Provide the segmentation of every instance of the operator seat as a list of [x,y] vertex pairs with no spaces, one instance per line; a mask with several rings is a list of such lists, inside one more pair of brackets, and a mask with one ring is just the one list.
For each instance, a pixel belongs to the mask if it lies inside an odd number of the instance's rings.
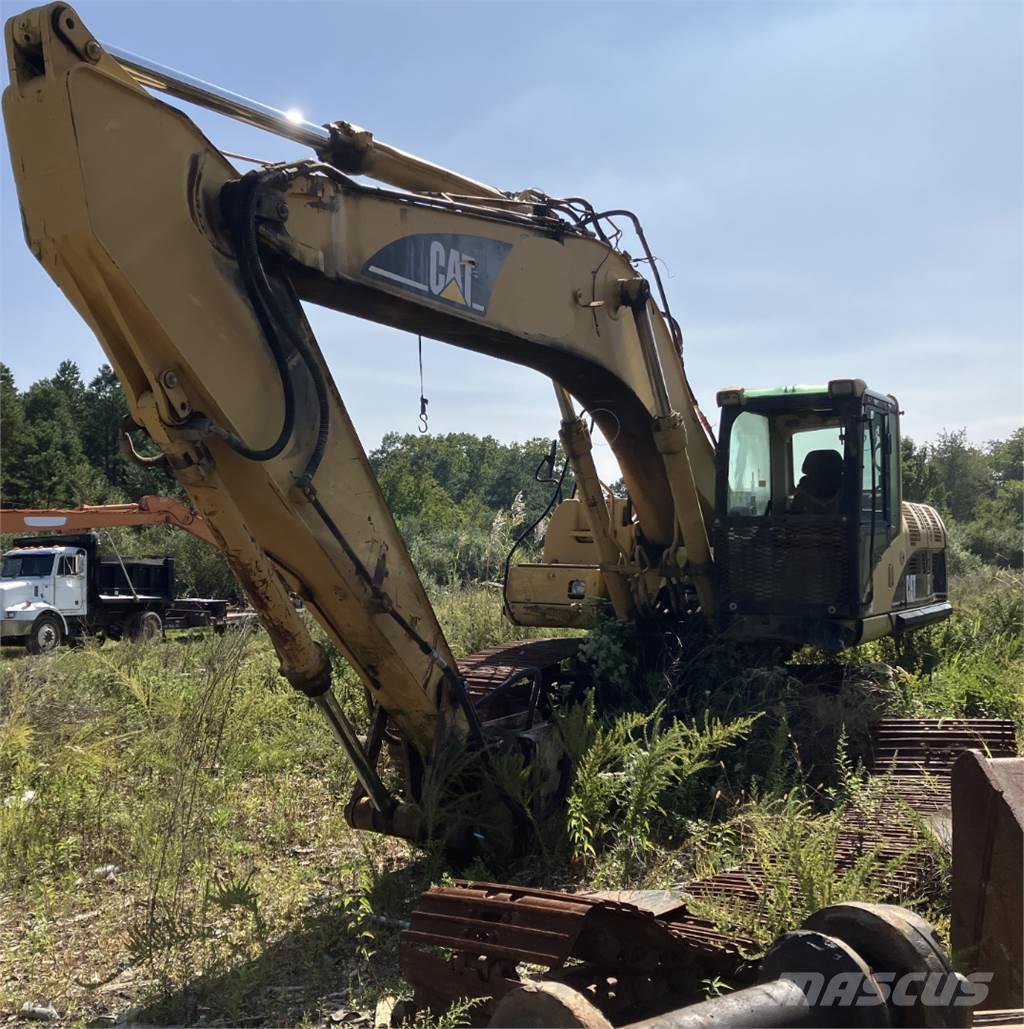
[[802,465],[802,476],[796,488],[790,507],[790,512],[808,514],[838,514],[843,472],[843,456],[835,450],[826,449],[812,451],[807,454]]

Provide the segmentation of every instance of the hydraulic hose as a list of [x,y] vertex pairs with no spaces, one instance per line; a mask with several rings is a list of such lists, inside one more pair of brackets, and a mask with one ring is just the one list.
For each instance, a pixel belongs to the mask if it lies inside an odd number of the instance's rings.
[[234,450],[247,459],[260,462],[267,461],[279,455],[292,439],[295,423],[295,405],[294,388],[287,362],[287,354],[268,300],[271,296],[270,285],[259,257],[256,221],[262,172],[253,172],[246,175],[234,188],[238,194],[225,194],[238,203],[225,204],[229,224],[232,228],[240,272],[255,313],[276,365],[283,393],[284,411],[282,425],[276,440],[266,448],[250,447],[234,434],[225,432],[224,437]]
[[257,232],[257,214],[260,190],[268,181],[285,175],[282,169],[256,169],[243,177],[244,205],[240,205],[244,224],[237,226],[240,245],[240,262],[249,294],[275,357],[285,393],[286,407],[284,423],[278,441],[258,457],[248,448],[236,450],[253,460],[266,460],[282,451],[294,431],[295,412],[294,391],[282,341],[287,338],[309,371],[317,398],[318,427],[316,440],[299,481],[310,482],[317,471],[324,455],[329,435],[329,395],[322,371],[296,324],[296,319],[283,311],[275,295],[260,256]]
[[[514,541],[506,556],[502,586],[502,597],[505,610],[509,610],[508,597],[508,581],[511,564],[514,557],[519,548],[530,534],[534,532],[543,520],[550,513],[562,496],[562,489],[569,466],[568,458],[566,459],[547,505],[538,517],[524,529]],[[538,474],[547,457],[537,466],[534,477],[536,481],[541,482],[546,481],[550,482],[554,479],[541,480]],[[555,449],[553,445],[550,458],[553,463]]]

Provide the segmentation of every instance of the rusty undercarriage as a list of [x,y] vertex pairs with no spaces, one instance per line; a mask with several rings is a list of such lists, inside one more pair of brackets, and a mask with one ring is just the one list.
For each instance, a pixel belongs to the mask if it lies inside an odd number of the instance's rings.
[[[694,898],[713,897],[756,911],[767,887],[761,867],[751,862],[683,885],[678,893],[655,891],[579,894],[462,880],[426,891],[401,938],[401,967],[415,991],[416,1006],[441,1012],[463,997],[480,999],[473,1018],[487,1021],[505,996],[520,994],[525,982],[540,980],[568,987],[611,1024],[626,1025],[703,1000],[706,982],[721,979],[742,987],[758,982],[758,965],[746,959],[751,941],[726,934],[689,910]],[[1012,721],[964,719],[883,719],[873,730],[872,776],[862,801],[848,808],[836,849],[837,868],[846,870],[865,854],[878,854],[886,871],[885,893],[907,899],[937,875],[935,851],[922,845],[921,825],[928,825],[940,843],[950,846],[950,786],[954,763],[966,750],[978,751],[977,760],[1010,759],[1017,753]],[[1012,982],[1013,957],[1004,962],[1002,996],[1020,1007],[1020,944],[1016,945],[1017,979]],[[993,882],[971,891],[969,903],[993,913],[991,893],[1011,890],[1011,883]],[[555,1019],[569,1018],[559,1000]],[[969,1024],[955,1020],[927,1022],[936,1025]],[[998,862],[1004,879],[1014,874]],[[1008,761],[1020,770],[1024,760]],[[731,1021],[720,1024],[763,1024]]]

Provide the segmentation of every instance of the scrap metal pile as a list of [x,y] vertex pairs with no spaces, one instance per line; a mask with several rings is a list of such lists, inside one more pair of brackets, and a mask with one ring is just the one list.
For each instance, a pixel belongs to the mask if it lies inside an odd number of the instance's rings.
[[[736,1001],[718,1024],[796,1025],[801,1021],[767,1021],[767,1008],[786,1008],[786,986],[763,987],[779,969],[776,955],[758,967],[742,957],[753,948],[750,940],[724,933],[690,910],[694,898],[717,898],[755,912],[767,888],[762,865],[747,863],[683,885],[679,895],[654,891],[622,891],[617,894],[574,894],[463,880],[426,891],[401,938],[401,965],[419,1007],[440,1011],[463,998],[480,998],[474,1018],[519,1019],[491,1025],[630,1024],[702,1001],[706,982],[720,979],[756,990],[742,1022]],[[882,719],[873,733],[872,774],[861,800],[846,811],[835,855],[840,872],[864,855],[876,853],[884,876],[883,893],[907,899],[936,875],[934,850],[921,844],[928,825],[941,845],[950,845],[951,781],[956,760],[1024,769],[1017,753],[1013,723],[1005,720],[920,720]],[[889,905],[841,905],[812,917],[805,931],[818,933],[827,924],[860,955],[874,955],[867,965],[876,971],[953,974],[947,958],[924,921]],[[1010,898],[1014,887],[1012,862],[995,863],[1000,881],[974,880],[972,890],[960,883],[960,893],[976,912],[975,923],[993,910],[992,897]],[[937,1008],[900,1012],[897,1024],[966,1025],[969,1009],[950,1004]],[[1015,983],[1012,956],[1006,959],[993,991],[1010,1007],[1020,992],[1020,943]],[[814,1024],[843,1024],[850,1011],[836,1006],[816,1013]],[[703,1025],[699,1011],[690,1022],[683,1009],[658,1025]],[[967,796],[976,820],[987,798]],[[810,1009],[790,1006],[782,1018],[801,1018]],[[852,925],[874,925],[875,944]],[[960,953],[979,940],[954,940]],[[991,853],[976,855],[978,861],[993,869]],[[806,970],[815,950],[812,946],[800,957]],[[1022,803],[1016,797],[1018,844]],[[888,1005],[878,1004],[876,1014],[889,1018]],[[538,979],[555,986],[522,988]],[[883,1019],[855,1024],[890,1024]],[[1015,889],[1020,895],[1019,863]]]

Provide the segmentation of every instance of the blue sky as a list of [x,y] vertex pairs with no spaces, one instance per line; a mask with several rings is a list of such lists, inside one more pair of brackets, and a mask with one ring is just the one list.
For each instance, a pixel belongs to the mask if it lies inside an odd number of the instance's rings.
[[[722,385],[771,385],[857,375],[902,401],[905,432],[921,440],[961,426],[978,442],[1005,435],[1024,421],[1024,4],[1011,3],[563,3],[82,3],[78,12],[97,37],[280,108],[297,107],[313,122],[342,118],[363,124],[379,138],[507,190],[533,186],[637,211],[663,264],[671,304],[686,336],[687,371],[708,417],[717,422],[714,394]],[[88,378],[103,359],[98,344],[24,247],[9,162],[4,158],[0,182],[0,354],[23,387],[72,357]],[[534,373],[426,341],[425,361],[432,430],[488,432],[507,440],[555,433],[557,416],[548,382]],[[386,430],[416,431],[419,393],[414,337],[313,308],[310,318],[365,444],[372,448]],[[271,159],[306,156],[301,147],[193,108],[190,113],[218,146]],[[28,5],[2,2],[5,18]]]

